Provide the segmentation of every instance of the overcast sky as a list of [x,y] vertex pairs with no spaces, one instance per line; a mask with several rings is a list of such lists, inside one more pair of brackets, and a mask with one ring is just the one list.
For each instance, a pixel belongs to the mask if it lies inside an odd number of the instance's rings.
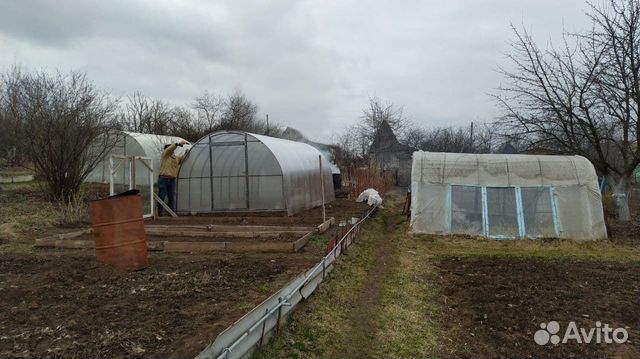
[[27,69],[83,70],[99,86],[118,96],[126,96],[138,90],[149,96],[161,98],[173,104],[191,104],[193,97],[205,91],[228,93],[237,87],[259,105],[260,117],[268,112],[270,119],[299,129],[313,140],[329,140],[333,134],[357,120],[369,95],[375,95],[403,106],[407,117],[420,126],[439,126],[492,120],[498,113],[489,95],[503,80],[496,70],[503,63],[512,34],[508,25],[526,26],[541,41],[559,37],[563,28],[573,30],[588,27],[583,0],[512,0],[336,1],[258,1],[219,0],[211,1],[137,1],[3,0],[0,4],[0,68],[4,70],[13,64],[20,64]]

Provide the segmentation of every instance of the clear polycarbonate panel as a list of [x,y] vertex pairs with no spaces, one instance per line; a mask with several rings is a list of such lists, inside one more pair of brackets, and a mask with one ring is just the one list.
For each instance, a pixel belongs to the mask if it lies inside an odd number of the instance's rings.
[[[280,167],[283,175],[284,193],[288,214],[291,215],[302,210],[322,205],[323,193],[322,189],[324,186],[324,199],[326,203],[333,201],[335,197],[330,164],[318,150],[308,144],[259,135],[251,135],[263,143],[272,152]],[[322,171],[320,167],[320,161],[322,161]]]
[[282,176],[257,176],[255,177],[250,177],[250,206],[251,210],[285,210],[286,208],[283,193],[283,189]]
[[519,234],[519,230],[517,210],[515,188],[511,187],[487,187],[487,197],[488,235],[499,237],[517,237]]
[[248,167],[250,176],[265,175],[269,176],[276,175],[282,176],[279,163],[269,149],[261,142],[253,141],[255,142],[248,142]]
[[239,146],[213,146],[211,149],[213,172],[213,178],[232,176],[245,176],[246,172],[245,165],[245,148],[244,144]]
[[205,144],[197,144],[192,147],[187,157],[182,164],[179,177],[186,178],[196,178],[209,177],[210,173],[209,146]]
[[211,200],[211,178],[193,178],[191,179],[179,180],[179,184],[180,190],[186,190],[187,198],[191,207],[191,211],[208,211],[212,209]]
[[[113,184],[114,194],[122,193],[129,190],[129,159],[127,158],[119,159],[121,158],[113,158],[112,161],[114,170],[112,177],[107,177],[107,179],[112,178]],[[108,164],[107,176],[111,170]]]
[[551,191],[550,187],[522,187],[521,191],[523,212],[526,234],[531,237],[556,237],[553,215]]
[[479,235],[483,233],[482,206],[482,195],[480,187],[470,186],[459,186],[455,185],[451,187],[451,233],[462,233]]
[[212,181],[213,183],[213,209],[219,211],[236,210],[247,209],[246,182],[246,177],[221,177],[223,178],[214,177]]

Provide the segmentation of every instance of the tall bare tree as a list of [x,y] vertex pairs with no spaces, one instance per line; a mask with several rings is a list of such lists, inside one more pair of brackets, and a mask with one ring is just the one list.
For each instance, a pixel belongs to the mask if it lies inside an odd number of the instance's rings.
[[129,131],[151,134],[168,135],[171,128],[171,123],[173,119],[173,108],[168,104],[160,100],[148,97],[138,91],[129,97],[121,116],[121,122],[123,127]]
[[200,126],[208,133],[213,131],[220,122],[225,103],[224,99],[212,93],[205,91],[202,95],[195,97],[192,107],[196,112],[198,121],[200,122]]
[[106,94],[96,89],[83,73],[73,72],[67,75],[59,73],[55,75],[42,72],[24,74],[16,73],[7,75],[4,82],[13,83],[16,99],[11,104],[10,111],[23,126],[25,135],[21,139],[25,144],[26,150],[38,173],[46,182],[50,194],[55,200],[70,201],[87,175],[92,171],[114,144],[114,137],[116,103]]
[[18,116],[18,104],[20,93],[20,80],[22,77],[22,72],[19,67],[15,66],[8,71],[0,76],[0,158],[4,158],[10,165],[17,165],[22,163],[26,156],[26,148],[23,139],[25,135],[23,119]]
[[507,81],[496,96],[505,113],[500,121],[506,134],[528,142],[529,146],[543,147],[587,157],[606,179],[615,196],[618,219],[625,221],[630,219],[627,194],[630,187],[630,178],[640,162],[640,149],[637,143],[640,132],[639,116],[640,112],[640,0],[608,0],[601,4],[589,4],[589,16],[592,21],[592,28],[585,32],[565,35],[562,47],[541,49],[527,31],[513,28],[515,38],[509,58],[515,69],[502,71]]
[[257,119],[256,118],[258,108],[256,104],[251,101],[248,97],[238,90],[236,89],[232,94],[227,97],[224,110],[219,124],[217,129],[224,130],[240,130],[252,132],[255,132]]
[[385,101],[376,96],[370,96],[367,106],[362,111],[361,121],[358,124],[359,135],[363,137],[365,141],[372,142],[376,132],[382,123],[386,121],[397,136],[401,136],[409,124],[407,119],[404,116],[404,111],[402,107],[398,106],[391,102]]

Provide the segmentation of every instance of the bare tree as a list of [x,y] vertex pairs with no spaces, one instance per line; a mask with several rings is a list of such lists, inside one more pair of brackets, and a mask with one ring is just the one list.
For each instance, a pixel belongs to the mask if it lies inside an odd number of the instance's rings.
[[128,97],[128,100],[121,115],[121,123],[123,128],[129,131],[151,134],[165,135],[170,132],[173,112],[173,108],[168,104],[160,100],[147,97],[139,91]]
[[22,72],[19,67],[15,66],[0,77],[0,158],[4,158],[11,165],[17,165],[21,164],[26,156],[26,150],[23,140],[24,134],[24,124],[17,113],[20,90],[20,80],[22,77]]
[[618,218],[626,222],[630,217],[627,196],[630,186],[630,178],[640,161],[640,149],[636,143],[640,134],[638,118],[640,111],[640,0],[609,0],[601,5],[589,4],[593,27],[584,33],[566,35],[562,46],[559,50],[552,46],[546,50],[540,49],[529,33],[513,28],[516,38],[512,45],[512,52],[509,57],[515,69],[502,71],[508,82],[496,97],[505,114],[500,121],[506,134],[528,141],[529,145],[582,155],[590,160],[607,181],[614,193]]
[[197,141],[202,137],[211,132],[209,125],[203,122],[194,120],[196,117],[188,108],[177,106],[172,109],[170,128],[166,134],[183,138],[193,142]]
[[205,91],[202,95],[195,97],[192,107],[197,112],[197,118],[200,123],[200,125],[207,133],[213,131],[220,122],[225,103],[224,99],[212,93]]
[[94,85],[89,82],[84,74],[75,72],[65,75],[59,73],[55,75],[40,72],[28,74],[9,74],[4,80],[14,83],[17,99],[12,104],[10,110],[23,125],[25,136],[20,138],[25,144],[26,150],[38,173],[46,182],[49,192],[55,200],[70,201],[88,174],[92,171],[114,144],[115,139],[113,135],[116,103],[105,94],[96,89]]
[[382,123],[386,121],[397,136],[401,136],[403,132],[409,125],[408,120],[404,117],[403,108],[395,105],[391,102],[384,101],[377,96],[369,97],[368,105],[363,110],[361,120],[358,125],[358,129],[359,135],[363,137],[364,141],[372,142],[376,132]]
[[217,127],[218,130],[240,130],[244,131],[255,132],[256,128],[256,123],[257,105],[247,98],[243,93],[236,89],[226,100],[225,106],[220,123]]
[[467,153],[491,153],[497,139],[492,126],[485,124],[477,125],[473,124],[469,126],[459,127],[438,127],[426,129],[420,128],[408,128],[405,132],[402,142],[414,148],[425,151],[438,152]]

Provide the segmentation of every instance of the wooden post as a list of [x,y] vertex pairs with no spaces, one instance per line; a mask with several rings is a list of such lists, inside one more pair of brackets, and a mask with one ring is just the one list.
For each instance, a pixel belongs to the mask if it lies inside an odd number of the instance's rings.
[[320,180],[321,184],[322,200],[322,222],[324,223],[326,220],[325,201],[324,184],[322,166],[322,155],[319,155],[319,162]]

